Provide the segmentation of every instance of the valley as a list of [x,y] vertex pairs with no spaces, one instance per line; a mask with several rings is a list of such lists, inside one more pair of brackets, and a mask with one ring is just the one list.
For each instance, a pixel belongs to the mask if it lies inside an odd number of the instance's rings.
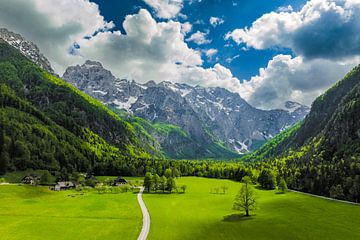
[[138,0],[134,1],[96,0],[13,0],[0,2],[0,240],[46,239],[53,240],[110,240],[114,239],[163,240],[236,240],[360,240],[360,3],[352,0],[247,1],[233,0]]

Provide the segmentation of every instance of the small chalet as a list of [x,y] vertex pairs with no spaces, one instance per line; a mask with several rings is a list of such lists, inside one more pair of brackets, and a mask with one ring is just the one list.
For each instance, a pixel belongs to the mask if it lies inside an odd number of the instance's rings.
[[114,180],[114,186],[123,185],[123,184],[127,184],[127,181],[122,177],[120,176]]
[[26,184],[35,185],[40,181],[40,177],[33,175],[28,175],[26,176],[22,179],[22,183]]
[[61,181],[63,182],[58,182],[55,186],[51,188],[51,190],[58,191],[63,190],[72,189],[77,187],[77,184],[73,182],[69,181]]

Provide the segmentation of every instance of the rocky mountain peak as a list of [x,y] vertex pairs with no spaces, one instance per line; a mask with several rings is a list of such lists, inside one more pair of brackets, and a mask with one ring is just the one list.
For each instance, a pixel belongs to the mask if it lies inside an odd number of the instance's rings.
[[29,41],[24,38],[19,34],[14,33],[4,28],[0,28],[0,38],[2,39],[9,44],[19,50],[19,51],[33,62],[42,68],[46,71],[47,71],[54,74],[54,70],[53,70],[49,61],[40,51],[38,47],[33,43]]
[[99,62],[90,60],[86,60],[86,62],[82,65],[89,68],[94,67],[98,67],[103,68],[102,64]]

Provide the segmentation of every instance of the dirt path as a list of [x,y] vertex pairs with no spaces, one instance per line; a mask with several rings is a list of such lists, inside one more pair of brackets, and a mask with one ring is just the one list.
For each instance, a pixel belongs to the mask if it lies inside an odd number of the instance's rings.
[[142,187],[141,186],[140,191],[137,196],[137,199],[142,211],[143,219],[143,224],[141,232],[138,238],[138,240],[146,240],[150,229],[150,216],[146,206],[142,198],[142,194],[144,190],[144,187]]
[[360,205],[359,203],[352,202],[341,200],[331,198],[318,195],[302,192],[294,190],[289,189],[290,192],[293,192],[302,194],[310,196],[319,198],[332,201],[340,202],[348,204],[356,205]]

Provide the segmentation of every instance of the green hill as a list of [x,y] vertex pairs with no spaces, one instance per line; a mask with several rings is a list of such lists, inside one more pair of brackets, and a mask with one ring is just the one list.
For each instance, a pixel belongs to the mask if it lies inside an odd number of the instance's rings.
[[132,125],[122,119],[116,114],[105,107],[96,100],[86,95],[62,80],[40,69],[7,43],[0,41],[0,151],[0,171],[4,172],[8,170],[23,170],[27,168],[46,169],[53,171],[88,171],[93,170],[98,173],[135,171],[131,164],[130,158],[148,158],[152,156],[161,157],[162,155],[149,142],[140,141],[140,137]]
[[310,113],[303,122],[294,126],[273,139],[251,155],[246,156],[243,160],[252,161],[266,161],[273,162],[273,165],[283,166],[282,170],[288,182],[292,188],[307,192],[353,201],[360,201],[360,85],[360,64],[350,72],[341,80],[326,92],[315,100]]

